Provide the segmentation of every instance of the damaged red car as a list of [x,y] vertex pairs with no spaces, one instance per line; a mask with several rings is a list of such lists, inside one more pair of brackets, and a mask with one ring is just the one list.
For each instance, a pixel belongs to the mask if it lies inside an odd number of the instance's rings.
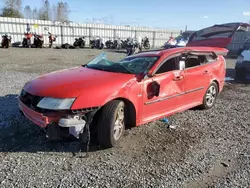
[[[192,35],[186,47],[155,50],[139,53],[135,55],[126,57],[118,62],[114,62],[107,59],[104,52],[87,64],[79,67],[50,73],[46,74],[26,83],[19,96],[19,107],[21,112],[31,121],[35,124],[45,129],[48,137],[53,140],[67,137],[71,135],[80,140],[89,139],[91,131],[96,131],[99,144],[104,148],[114,147],[119,141],[126,128],[141,125],[198,106],[204,109],[208,109],[214,106],[217,96],[223,89],[226,70],[226,63],[223,56],[227,54],[228,50],[224,48],[231,42],[233,34],[237,31],[244,31],[248,24],[238,23],[232,23],[230,24],[216,25],[196,32]],[[230,32],[229,36],[217,38],[210,38],[208,37]]]

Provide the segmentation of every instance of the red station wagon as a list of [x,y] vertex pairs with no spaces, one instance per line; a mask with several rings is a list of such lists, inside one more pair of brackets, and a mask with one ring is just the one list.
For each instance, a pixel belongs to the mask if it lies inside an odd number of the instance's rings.
[[[245,31],[249,24],[242,23],[231,23],[229,24],[217,25],[195,32],[191,37],[186,47],[158,50],[143,52],[125,58],[118,62],[114,62],[107,60],[106,55],[103,53],[87,64],[79,67],[46,74],[26,83],[19,97],[19,107],[21,112],[31,121],[35,124],[45,129],[48,137],[53,140],[58,139],[72,135],[80,140],[86,140],[89,142],[91,130],[97,130],[97,139],[99,143],[103,148],[107,148],[115,146],[119,141],[126,127],[137,126],[198,106],[207,109],[211,108],[215,103],[217,96],[223,89],[226,70],[226,63],[223,56],[227,54],[228,50],[224,48],[231,42],[233,34],[237,31]],[[208,38],[212,36],[230,32],[229,36],[218,38]]]

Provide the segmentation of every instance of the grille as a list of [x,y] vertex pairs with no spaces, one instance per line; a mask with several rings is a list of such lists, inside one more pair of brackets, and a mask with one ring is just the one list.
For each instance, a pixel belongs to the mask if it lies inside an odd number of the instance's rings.
[[37,110],[35,111],[40,111],[38,107],[37,106],[37,105],[41,100],[43,97],[33,95],[23,90],[22,91],[20,96],[20,100],[27,106],[32,109]]

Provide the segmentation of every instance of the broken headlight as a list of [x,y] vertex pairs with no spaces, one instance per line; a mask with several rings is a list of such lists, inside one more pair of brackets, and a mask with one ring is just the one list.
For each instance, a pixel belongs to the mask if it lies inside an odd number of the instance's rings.
[[70,98],[64,99],[54,98],[44,97],[37,105],[37,107],[45,109],[54,110],[68,110],[70,109],[72,105],[75,100],[75,98]]

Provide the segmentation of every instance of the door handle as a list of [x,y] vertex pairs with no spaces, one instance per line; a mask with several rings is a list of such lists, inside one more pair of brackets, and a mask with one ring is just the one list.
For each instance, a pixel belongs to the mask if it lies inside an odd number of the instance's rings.
[[178,81],[183,79],[183,76],[175,76],[177,77],[173,78],[173,81]]

